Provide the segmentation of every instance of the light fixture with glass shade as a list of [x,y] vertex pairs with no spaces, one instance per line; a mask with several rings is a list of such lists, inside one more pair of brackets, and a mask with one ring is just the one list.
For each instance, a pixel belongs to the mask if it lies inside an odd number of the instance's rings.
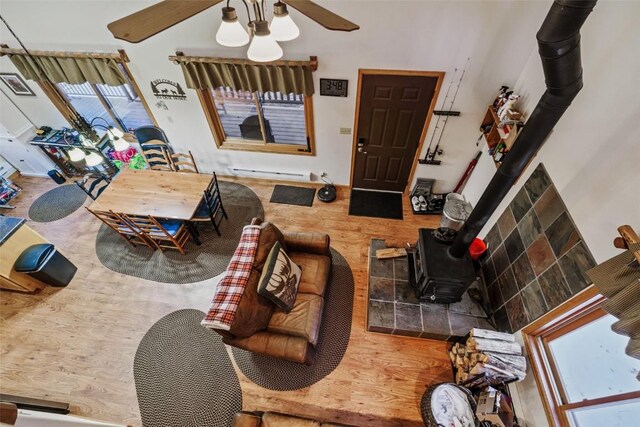
[[283,42],[286,41],[290,41],[298,37],[300,33],[298,26],[293,21],[288,12],[286,5],[279,1],[274,4],[274,16],[270,26],[270,31],[273,38],[277,41]]
[[74,147],[67,151],[70,161],[74,162],[78,162],[84,159],[85,157],[85,153],[81,150],[78,148]]
[[93,151],[87,155],[85,159],[86,165],[90,167],[94,167],[102,163],[103,159],[97,152]]
[[[118,128],[109,124],[104,118],[98,116],[91,120],[89,124],[92,129],[97,128],[105,130],[107,132],[107,136],[116,152],[126,151],[130,146],[128,142],[124,138],[124,133]],[[84,145],[95,146],[95,143],[89,138],[80,134],[80,140]],[[106,125],[98,124],[94,122],[99,119],[106,123]],[[85,143],[86,140],[90,141],[90,144]]]
[[216,34],[216,41],[223,46],[232,47],[239,47],[250,43],[247,53],[249,59],[256,62],[270,62],[280,59],[283,55],[283,51],[277,42],[293,40],[299,36],[300,30],[290,17],[285,3],[278,1],[274,4],[273,19],[270,25],[266,20],[265,0],[243,0],[248,16],[248,31],[239,23],[235,8],[229,7],[230,0],[227,0],[227,7],[222,8],[222,22]]
[[108,137],[112,143],[113,147],[116,152],[120,152],[129,149],[130,145],[124,138],[124,133],[120,129],[113,127],[109,127],[107,131],[108,133]]
[[283,55],[283,50],[278,44],[272,36],[269,30],[269,25],[267,21],[262,20],[254,22],[255,32],[247,53],[248,58],[253,61],[260,62],[270,62],[280,59]]
[[89,147],[93,147],[94,145],[90,138],[89,138],[82,134],[80,134],[79,133],[78,138],[82,146]]
[[250,40],[249,34],[247,32],[242,26],[238,20],[235,8],[229,7],[224,7],[222,10],[223,15],[221,24],[216,34],[216,41],[221,45],[229,47],[239,47],[248,44]]

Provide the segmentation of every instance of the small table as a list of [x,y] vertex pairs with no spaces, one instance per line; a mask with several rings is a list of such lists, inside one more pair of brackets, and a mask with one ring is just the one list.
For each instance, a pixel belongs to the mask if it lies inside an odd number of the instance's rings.
[[90,210],[101,210],[134,215],[150,215],[154,217],[187,221],[191,219],[202,199],[203,193],[213,178],[213,175],[178,172],[145,170],[135,170],[126,168],[122,170],[113,180],[107,188],[90,206]]

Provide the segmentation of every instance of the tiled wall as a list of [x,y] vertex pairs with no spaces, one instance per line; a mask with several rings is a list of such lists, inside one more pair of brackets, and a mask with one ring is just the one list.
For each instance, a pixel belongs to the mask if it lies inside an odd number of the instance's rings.
[[485,258],[482,267],[490,305],[499,331],[515,332],[555,307],[583,289],[590,283],[584,272],[596,264],[584,242],[544,167],[541,163],[526,182],[486,237],[489,248],[489,256]]

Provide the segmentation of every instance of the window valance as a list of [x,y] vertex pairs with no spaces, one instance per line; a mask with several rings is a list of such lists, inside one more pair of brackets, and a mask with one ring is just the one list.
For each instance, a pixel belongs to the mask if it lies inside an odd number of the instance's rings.
[[317,58],[311,57],[311,61],[277,61],[269,63],[258,63],[247,60],[177,55],[168,58],[181,66],[185,79],[187,87],[194,89],[214,89],[220,87],[229,87],[235,90],[242,90],[254,92],[280,92],[284,94],[294,93],[309,96],[313,95],[314,89],[312,73],[317,67]]
[[[602,305],[603,310],[620,319],[610,327],[616,333],[629,337],[630,340],[626,348],[626,353],[630,356],[640,360],[640,297],[640,270],[634,254],[640,254],[640,243],[630,243],[626,251],[585,272],[596,288],[608,300]],[[640,372],[636,377],[640,381]]]
[[49,81],[55,83],[82,84],[86,83],[119,86],[128,82],[118,64],[129,60],[123,50],[118,54],[108,54],[61,52],[31,51],[27,54],[25,50],[2,47],[0,55],[7,55],[22,75],[27,79],[37,81]]

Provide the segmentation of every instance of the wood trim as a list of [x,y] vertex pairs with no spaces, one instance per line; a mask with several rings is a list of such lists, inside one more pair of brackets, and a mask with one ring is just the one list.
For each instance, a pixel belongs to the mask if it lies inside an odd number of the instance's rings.
[[266,130],[264,124],[263,112],[257,96],[256,97],[256,92],[252,92],[252,96],[254,103],[255,104],[261,130],[263,146],[267,144],[266,137]]
[[183,52],[177,51],[176,55],[172,55],[167,58],[177,64],[194,62],[205,63],[220,63],[229,64],[252,65],[265,65],[288,66],[309,66],[312,71],[316,71],[318,66],[318,61],[317,56],[311,56],[309,61],[280,60],[266,63],[256,62],[247,59],[237,58],[207,57],[209,56],[186,56]]
[[47,96],[62,115],[72,127],[76,127],[75,121],[79,120],[79,114],[69,103],[66,99],[52,83],[40,81],[42,82],[36,82]]
[[273,143],[263,144],[259,142],[248,140],[235,139],[233,140],[226,140],[219,148],[223,150],[248,151],[278,154],[287,154],[300,155],[313,156],[316,154],[307,151],[305,146],[305,151],[299,151],[301,146],[297,145],[281,144]]
[[555,384],[550,377],[549,371],[546,367],[546,360],[541,341],[534,336],[526,335],[523,333],[525,348],[526,352],[529,356],[531,367],[543,405],[548,422],[550,426],[564,426],[560,418],[560,414],[557,410],[562,403],[559,399],[559,394],[555,388]]
[[445,76],[445,72],[436,72],[432,75],[438,77],[434,93],[423,128],[412,166],[405,190],[405,193],[407,193],[413,179],[424,144],[432,116],[435,109],[441,87]]
[[222,141],[224,140],[224,133],[221,134],[219,126],[220,120],[215,107],[213,98],[208,90],[196,90],[196,93],[201,104],[203,112],[212,133],[217,148],[221,148]]
[[596,308],[591,311],[588,311],[586,314],[579,316],[576,320],[570,321],[570,323],[554,329],[548,333],[546,333],[543,339],[547,342],[550,342],[585,325],[602,317],[608,314],[600,308]]
[[[102,94],[96,84],[88,83],[96,95],[102,105],[105,109],[107,113],[111,118],[115,125],[124,133],[128,132],[121,121],[113,110],[109,100]],[[93,120],[95,118],[89,118],[89,120]]]
[[358,77],[356,93],[356,102],[354,118],[354,123],[352,133],[352,146],[350,168],[350,174],[349,189],[353,189],[353,182],[355,170],[355,161],[357,153],[358,127],[360,111],[360,103],[362,84],[363,69],[358,69]]
[[591,285],[582,291],[527,326],[522,331],[523,334],[536,336],[548,332],[559,324],[564,323],[578,317],[587,312],[596,308],[607,299],[599,293],[595,286]]
[[[215,107],[215,102],[210,90],[202,89],[196,91],[199,100],[213,136],[217,148],[224,150],[247,151],[280,154],[315,156],[315,135],[312,97],[308,96],[304,96],[305,117],[305,125],[310,151],[308,151],[306,146],[302,151],[301,146],[297,145],[270,143],[266,143],[264,139],[261,142],[252,140],[232,139],[227,139],[221,124],[220,118]],[[260,118],[261,127],[264,136],[264,127]]]
[[372,69],[358,69],[358,79],[356,97],[356,104],[354,120],[353,133],[349,188],[353,188],[353,184],[355,169],[356,148],[358,137],[358,125],[359,121],[362,79],[364,75],[390,75],[411,76],[434,77],[438,78],[429,109],[423,126],[420,138],[413,161],[410,173],[403,193],[407,193],[414,176],[430,123],[444,78],[446,72],[438,71],[400,70]]
[[27,53],[24,49],[14,49],[10,48],[6,45],[0,45],[0,56],[10,55],[50,57],[67,58],[84,58],[107,59],[112,59],[121,63],[127,62],[130,60],[127,56],[120,53],[105,53],[83,52],[46,51],[31,50]]
[[631,392],[623,393],[620,394],[593,399],[587,399],[573,403],[569,404],[562,405],[561,409],[565,411],[581,408],[601,405],[629,400],[636,399],[640,398],[640,391],[635,391]]
[[595,287],[592,285],[527,326],[522,331],[526,352],[529,356],[532,370],[548,421],[550,426],[570,427],[566,412],[561,409],[564,404],[561,399],[561,393],[553,376],[551,365],[544,347],[543,338],[564,327],[569,323],[598,309],[606,298],[598,293]]
[[17,418],[18,414],[18,410],[17,406],[13,403],[7,402],[0,402],[0,423],[8,425],[15,425]]
[[7,402],[15,404],[19,408],[61,414],[69,414],[69,403],[20,396],[1,393],[0,396],[0,401]]
[[156,127],[159,127],[158,123],[143,94],[132,73],[127,64],[129,61],[128,56],[123,48],[118,50],[118,51],[123,58],[126,58],[126,61],[121,62],[121,65],[125,73],[130,85],[131,85],[136,93],[139,97],[142,103],[144,108],[152,122]]
[[315,155],[315,123],[314,119],[313,96],[304,96],[305,120],[305,124],[307,132],[308,144],[308,151],[301,152],[301,154]]

